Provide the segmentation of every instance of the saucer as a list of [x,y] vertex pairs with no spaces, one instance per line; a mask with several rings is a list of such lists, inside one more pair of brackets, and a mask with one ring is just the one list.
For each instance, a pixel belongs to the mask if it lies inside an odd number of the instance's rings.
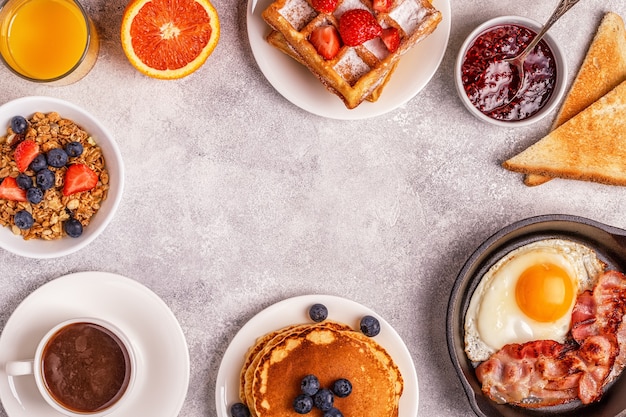
[[137,377],[131,397],[123,406],[111,413],[111,417],[143,416],[158,417],[170,417],[178,415],[185,399],[189,382],[189,354],[187,344],[180,325],[170,309],[158,296],[146,287],[131,279],[114,274],[101,272],[80,272],[57,278],[35,290],[21,302],[8,320],[0,336],[0,399],[8,417],[60,417],[59,413],[52,409],[39,394],[33,377],[28,375],[12,377],[6,374],[5,365],[8,361],[29,359],[33,357],[36,346],[45,333],[57,323],[73,317],[89,316],[104,319],[114,324],[126,333],[137,353]]
[[322,303],[328,308],[330,320],[341,322],[357,329],[361,318],[365,315],[371,315],[378,318],[381,326],[380,334],[374,338],[389,353],[400,370],[404,381],[404,390],[399,403],[399,417],[417,417],[419,393],[417,376],[410,352],[397,332],[383,319],[370,309],[351,300],[335,296],[325,295],[304,295],[283,300],[263,310],[247,322],[233,338],[222,359],[216,382],[216,408],[218,417],[230,417],[230,406],[239,401],[239,378],[246,353],[259,337],[278,329],[298,323],[313,323],[308,315],[308,308],[315,303]]

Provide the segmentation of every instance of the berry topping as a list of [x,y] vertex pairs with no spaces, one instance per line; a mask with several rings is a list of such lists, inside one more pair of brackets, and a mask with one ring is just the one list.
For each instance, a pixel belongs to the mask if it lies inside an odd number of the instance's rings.
[[33,160],[30,165],[30,169],[36,172],[48,167],[46,158],[44,154],[38,154]]
[[25,118],[21,116],[14,116],[11,120],[10,125],[13,132],[17,134],[21,134],[25,132],[28,125],[28,124]]
[[331,13],[336,9],[338,2],[338,0],[312,0],[311,3],[312,7],[319,12],[324,13],[330,14]]
[[304,394],[299,394],[295,399],[293,403],[293,408],[296,413],[301,414],[307,414],[312,410],[314,401],[312,397],[308,395]]
[[382,29],[374,16],[369,11],[361,9],[351,9],[342,14],[339,21],[339,32],[344,43],[349,46],[356,46],[376,37],[381,35]]
[[315,322],[321,322],[325,320],[328,316],[328,310],[326,306],[318,303],[311,306],[309,310],[309,315],[311,319]]
[[245,404],[241,403],[236,403],[231,406],[230,412],[232,417],[250,417],[250,413],[249,409]]
[[334,401],[334,397],[333,392],[328,389],[322,388],[314,395],[313,400],[316,407],[322,411],[326,411],[330,410],[333,406]]
[[64,222],[63,227],[64,230],[67,235],[74,238],[80,237],[83,231],[83,227],[82,224],[78,220],[74,218],[70,218],[70,219]]
[[362,333],[369,337],[374,337],[380,333],[380,324],[378,320],[374,317],[367,315],[361,319],[360,324],[360,329]]
[[32,216],[28,211],[24,210],[20,210],[15,214],[14,218],[14,222],[16,226],[20,229],[24,230],[26,229],[30,229],[34,223],[34,220]]
[[71,157],[75,157],[80,156],[83,152],[83,147],[81,143],[79,142],[74,141],[69,143],[65,146],[65,152]]
[[98,182],[98,175],[86,165],[82,164],[72,164],[67,170],[65,177],[63,191],[63,195],[67,196],[76,193],[90,190],[96,186]]
[[23,173],[20,173],[16,178],[16,182],[19,187],[25,190],[29,189],[33,186],[33,182],[31,177]]
[[24,140],[18,144],[15,150],[14,154],[14,158],[16,162],[16,165],[19,171],[22,172],[26,171],[31,163],[39,153],[39,145],[32,140]]
[[62,167],[66,165],[68,160],[68,154],[63,149],[59,148],[52,148],[46,155],[48,165],[53,167],[58,168]]
[[337,397],[342,398],[347,397],[352,391],[352,385],[349,380],[345,379],[346,378],[342,378],[337,380],[333,384],[332,391]]
[[399,30],[394,27],[384,28],[380,37],[387,48],[391,53],[395,52],[398,48],[400,44],[400,37]]
[[53,187],[55,183],[55,174],[51,171],[49,169],[45,168],[36,173],[36,182],[38,187],[45,191]]
[[393,0],[372,0],[372,7],[374,11],[379,12],[386,13],[390,11],[392,7],[393,3]]
[[34,187],[27,189],[26,196],[28,201],[33,204],[37,204],[41,202],[43,199],[43,192],[40,188]]
[[324,25],[316,28],[312,31],[309,37],[309,40],[318,53],[326,60],[334,58],[340,50],[340,41],[338,33],[334,26],[330,25]]
[[0,199],[5,200],[25,202],[26,200],[26,191],[19,187],[17,183],[15,178],[10,177],[6,177],[0,184]]
[[332,408],[324,413],[323,416],[324,417],[343,417],[343,415],[338,409],[333,407],[334,408]]
[[320,383],[317,377],[313,375],[306,375],[301,382],[301,391],[305,394],[312,396],[316,394],[320,387]]

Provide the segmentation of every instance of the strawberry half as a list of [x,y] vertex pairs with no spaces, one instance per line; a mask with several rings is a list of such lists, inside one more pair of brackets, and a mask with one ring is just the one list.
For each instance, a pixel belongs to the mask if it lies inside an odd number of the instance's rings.
[[383,29],[381,36],[383,42],[391,53],[395,52],[398,48],[400,44],[400,37],[399,30],[394,27],[391,27]]
[[69,166],[65,175],[63,191],[63,195],[68,196],[80,192],[91,190],[97,185],[99,178],[97,174],[86,165],[77,163]]
[[39,153],[39,145],[32,140],[24,140],[17,145],[14,152],[14,158],[16,162],[17,167],[20,172],[25,172],[28,168],[30,164],[35,158]]
[[372,7],[374,11],[379,12],[386,13],[390,11],[392,7],[393,3],[393,0],[372,0]]
[[351,9],[342,14],[339,21],[339,33],[345,45],[352,46],[356,46],[376,37],[381,35],[382,29],[374,16],[369,11],[362,9]]
[[319,54],[327,60],[335,57],[339,51],[340,47],[340,41],[338,33],[334,26],[330,25],[316,27],[310,34],[309,40]]
[[10,177],[6,177],[0,184],[0,199],[5,200],[24,202],[27,201],[26,195],[26,191],[18,186],[15,178]]
[[312,7],[319,12],[324,13],[330,14],[331,13],[336,9],[338,2],[338,0],[312,0],[311,3]]

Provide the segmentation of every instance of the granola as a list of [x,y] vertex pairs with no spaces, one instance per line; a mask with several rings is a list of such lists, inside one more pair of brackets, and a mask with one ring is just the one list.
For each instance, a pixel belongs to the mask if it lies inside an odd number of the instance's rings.
[[[15,160],[15,148],[21,141],[32,140],[38,144],[40,153],[45,154],[52,149],[59,148],[63,149],[69,142],[79,142],[84,149],[80,155],[69,158],[68,164],[59,168],[48,167],[54,174],[54,185],[43,192],[43,200],[36,204],[27,201],[14,201],[0,198],[0,225],[10,227],[13,233],[27,240],[36,238],[47,240],[59,239],[65,235],[63,223],[75,218],[84,227],[88,226],[92,217],[100,208],[102,203],[107,197],[109,186],[109,177],[101,149],[90,135],[72,120],[62,118],[57,112],[43,113],[37,112],[30,117],[25,133],[17,134],[9,126],[5,136],[0,136],[0,182],[7,177],[17,178],[20,173]],[[70,164],[84,164],[98,175],[97,183],[92,189],[64,196],[63,190],[66,173]],[[15,225],[14,215],[22,210],[29,212],[34,220],[33,225],[27,229],[21,229]],[[35,173],[30,166],[24,173],[34,179]]]

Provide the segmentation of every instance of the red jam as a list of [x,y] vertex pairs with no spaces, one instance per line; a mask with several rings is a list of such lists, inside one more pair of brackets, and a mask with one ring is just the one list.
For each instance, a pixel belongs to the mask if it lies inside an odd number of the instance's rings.
[[528,28],[513,24],[506,24],[493,27],[480,34],[467,51],[461,68],[463,86],[468,97],[475,107],[491,118],[504,121],[516,121],[525,119],[533,115],[546,104],[553,92],[556,79],[556,63],[552,52],[544,39],[527,55],[524,65],[525,76],[522,81],[515,67],[501,61],[504,59],[513,57],[521,53],[534,37],[536,33]]

